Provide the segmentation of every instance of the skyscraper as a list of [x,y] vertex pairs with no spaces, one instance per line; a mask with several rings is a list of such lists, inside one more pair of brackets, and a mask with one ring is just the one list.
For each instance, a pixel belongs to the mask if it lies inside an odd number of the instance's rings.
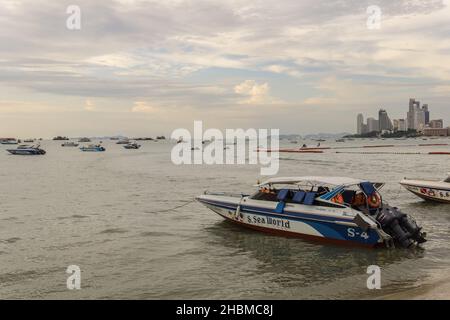
[[363,131],[365,130],[363,130],[364,124],[364,118],[363,114],[359,113],[361,114],[358,114],[357,119],[357,134],[359,134],[360,135],[364,133]]
[[422,110],[424,113],[425,121],[425,125],[428,125],[430,121],[430,113],[428,108],[428,104],[423,104],[422,109]]
[[379,111],[379,131],[383,131],[387,130],[391,131],[393,128],[392,122],[391,121],[386,111],[387,110],[381,109]]
[[368,118],[367,121],[367,127],[368,132],[376,132],[380,131],[379,126],[379,121],[373,118]]

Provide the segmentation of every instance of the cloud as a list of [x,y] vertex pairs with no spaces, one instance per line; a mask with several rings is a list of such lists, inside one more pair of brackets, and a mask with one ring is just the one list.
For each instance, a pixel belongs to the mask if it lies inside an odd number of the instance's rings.
[[234,87],[234,93],[247,97],[240,101],[240,103],[245,104],[262,104],[269,103],[273,100],[269,95],[270,88],[268,83],[259,84],[252,80],[247,80]]
[[84,110],[89,111],[94,111],[95,109],[95,104],[89,99],[88,98],[85,102]]
[[158,109],[153,106],[148,105],[146,102],[142,101],[136,101],[134,104],[134,105],[131,110],[131,112],[138,113],[153,113],[157,112]]

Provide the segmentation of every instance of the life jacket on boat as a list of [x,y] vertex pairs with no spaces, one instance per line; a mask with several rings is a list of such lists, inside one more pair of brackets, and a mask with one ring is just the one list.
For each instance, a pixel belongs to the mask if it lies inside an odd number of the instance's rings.
[[332,202],[340,204],[344,204],[344,199],[342,195],[343,194],[339,194],[337,195],[331,199]]
[[374,193],[367,198],[367,199],[369,207],[374,208],[379,208],[381,205],[381,198],[378,193]]

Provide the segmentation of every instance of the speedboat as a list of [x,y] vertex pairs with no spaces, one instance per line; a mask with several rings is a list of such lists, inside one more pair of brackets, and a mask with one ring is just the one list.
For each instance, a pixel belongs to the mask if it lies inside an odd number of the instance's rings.
[[69,140],[69,138],[64,136],[57,136],[52,139],[55,141],[57,141],[60,140],[58,141],[63,140]]
[[1,145],[2,144],[9,145],[14,145],[19,143],[18,140],[11,138],[6,138],[8,139],[4,139],[0,140]]
[[286,178],[272,178],[262,183],[256,185],[257,190],[253,195],[225,193],[214,193],[206,192],[195,199],[227,220],[245,227],[278,235],[304,238],[314,240],[323,240],[335,243],[371,247],[400,247],[407,248],[416,246],[426,241],[426,235],[411,217],[385,202],[379,192],[384,184],[343,177],[290,177]]
[[90,152],[102,152],[106,150],[103,146],[99,145],[95,145],[91,144],[91,145],[79,147],[81,151]]
[[79,144],[72,141],[68,142],[66,142],[60,145],[63,147],[77,147]]
[[8,152],[14,155],[42,155],[46,154],[46,151],[42,149],[40,149],[40,145],[34,146],[23,145],[19,145],[16,149],[7,149]]
[[440,181],[432,180],[420,180],[404,179],[399,183],[404,187],[411,192],[417,196],[425,200],[447,203],[450,203],[450,173],[448,173],[446,178]]
[[128,149],[138,149],[142,146],[136,143],[130,143],[123,146],[125,147],[123,148]]
[[117,142],[115,143],[118,144],[129,144],[130,143],[129,139],[122,139]]

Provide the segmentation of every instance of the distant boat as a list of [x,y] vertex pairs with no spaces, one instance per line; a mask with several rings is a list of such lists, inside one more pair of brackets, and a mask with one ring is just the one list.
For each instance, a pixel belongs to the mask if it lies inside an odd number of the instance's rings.
[[159,140],[165,140],[166,139],[165,136],[157,136],[156,139]]
[[24,140],[23,141],[23,142],[28,143],[30,143],[31,141],[31,143],[35,141],[35,139],[26,139]]
[[122,139],[115,143],[118,144],[128,144],[130,143],[129,139],[125,138],[126,139]]
[[56,141],[61,140],[69,140],[69,138],[64,136],[57,136],[52,139]]
[[42,149],[40,149],[40,145],[34,146],[23,145],[19,145],[16,149],[8,149],[7,151],[12,154],[15,155],[42,155],[46,154],[46,151]]
[[345,142],[345,139],[336,139],[336,142]]
[[8,139],[4,139],[0,140],[1,145],[2,144],[9,145],[14,145],[19,143],[18,140],[17,140],[13,138],[6,138]]
[[68,142],[66,142],[60,145],[63,147],[77,147],[79,144],[72,141]]
[[130,143],[126,145],[124,145],[125,150],[126,149],[138,149],[142,146],[136,143]]
[[91,144],[91,145],[80,147],[80,150],[86,152],[102,152],[106,150],[103,146],[99,145],[95,145]]
[[85,137],[81,138],[77,141],[80,142],[91,142],[91,140],[89,138]]
[[288,141],[293,144],[297,144],[299,142],[295,140],[290,140],[292,141]]

